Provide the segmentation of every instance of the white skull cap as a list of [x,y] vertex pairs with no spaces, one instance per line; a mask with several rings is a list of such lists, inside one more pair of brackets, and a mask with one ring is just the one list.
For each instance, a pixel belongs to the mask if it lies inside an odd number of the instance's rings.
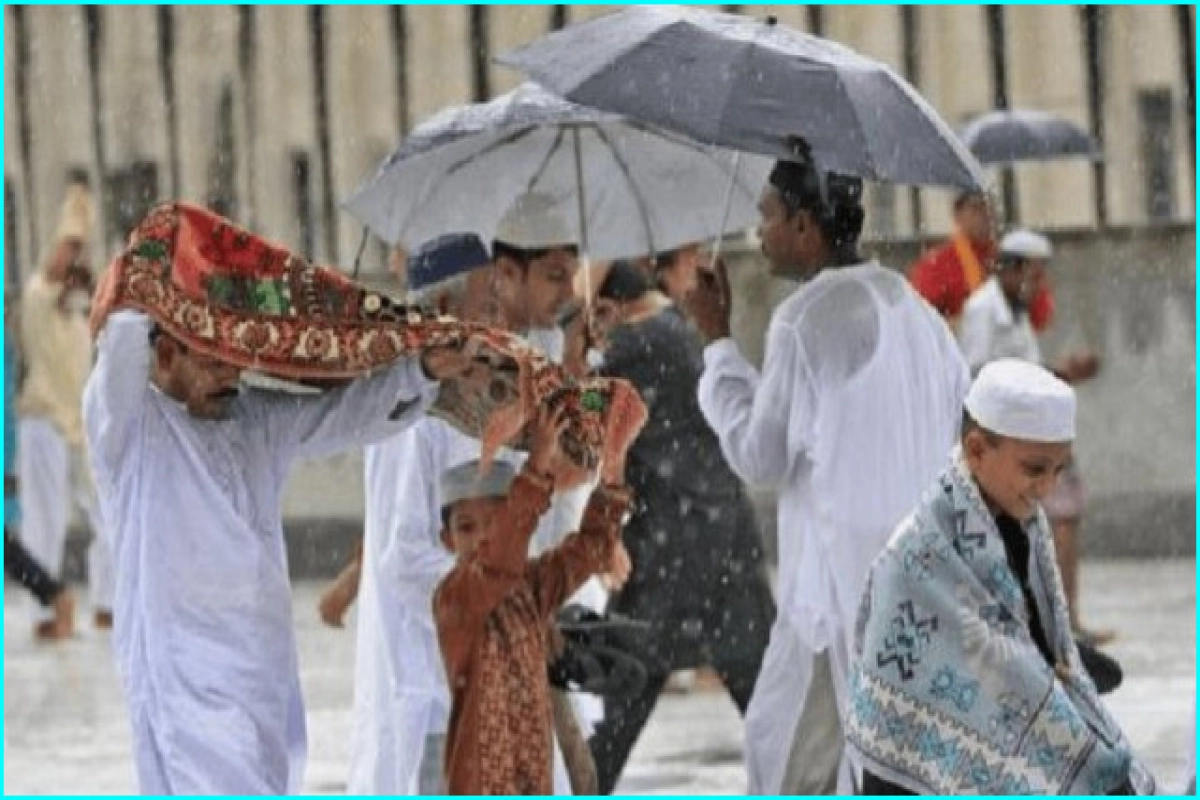
[[1000,244],[1000,253],[1026,258],[1049,259],[1053,253],[1053,248],[1049,240],[1043,235],[1027,229],[1023,229],[1010,232],[1004,236]]
[[527,250],[577,245],[575,232],[553,198],[545,193],[529,192],[518,197],[500,220],[493,239],[513,247]]
[[442,473],[439,479],[439,485],[441,508],[445,510],[462,500],[486,498],[502,498],[506,497],[516,474],[515,468],[509,463],[499,460],[493,461],[487,473],[481,473],[481,463],[477,458],[460,464]]
[[1071,387],[1042,367],[1020,359],[1000,359],[987,364],[979,373],[969,390],[965,402],[966,410],[981,427],[998,435],[1031,442],[1054,443],[1073,442],[1076,434],[1076,395]]

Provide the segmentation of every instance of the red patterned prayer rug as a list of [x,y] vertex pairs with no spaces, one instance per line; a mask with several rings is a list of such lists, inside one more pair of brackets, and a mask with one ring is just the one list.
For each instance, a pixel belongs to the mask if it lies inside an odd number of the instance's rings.
[[646,409],[635,389],[626,381],[606,379],[575,380],[537,350],[509,332],[399,304],[352,281],[333,269],[312,265],[303,258],[197,206],[178,202],[155,207],[131,234],[127,248],[116,257],[101,282],[93,307],[92,330],[97,334],[112,311],[132,307],[151,315],[166,333],[200,353],[275,377],[322,382],[358,377],[435,346],[465,349],[484,367],[482,376],[444,382],[432,412],[483,443],[485,464],[501,444],[524,445],[526,424],[540,403],[567,404],[570,416],[562,447],[576,468],[559,476],[559,486],[576,484],[600,463],[620,459],[645,422]]

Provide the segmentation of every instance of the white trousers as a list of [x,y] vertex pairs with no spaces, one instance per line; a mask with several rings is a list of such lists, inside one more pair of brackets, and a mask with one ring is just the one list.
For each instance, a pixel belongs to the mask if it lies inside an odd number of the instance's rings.
[[845,751],[842,724],[846,701],[849,659],[841,637],[836,637],[838,645],[817,653],[805,642],[781,613],[773,626],[769,645],[745,716],[746,762],[750,795],[819,795],[855,793],[854,771]]
[[[18,455],[19,499],[22,510],[20,538],[34,558],[55,578],[61,578],[67,533],[72,506],[80,508],[92,532],[92,540],[88,550],[88,571],[92,606],[98,610],[111,610],[114,591],[113,565],[108,543],[103,535],[97,498],[84,453],[81,448],[71,448],[57,428],[45,419],[29,418],[20,420],[18,430]],[[38,622],[53,619],[53,610],[34,604],[34,617]]]

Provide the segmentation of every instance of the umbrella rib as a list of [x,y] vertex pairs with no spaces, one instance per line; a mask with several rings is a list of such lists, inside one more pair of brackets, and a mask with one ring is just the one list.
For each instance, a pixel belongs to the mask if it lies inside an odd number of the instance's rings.
[[524,126],[508,135],[503,137],[483,148],[468,155],[449,165],[445,171],[445,175],[451,175],[472,162],[488,155],[495,151],[513,144],[537,131],[537,125]]
[[[481,157],[497,149],[510,145],[535,132],[537,126],[524,126],[499,140],[452,163],[442,172],[442,176],[449,176]],[[428,205],[446,183],[444,179],[435,180],[429,191],[425,193],[421,199],[421,205]],[[398,235],[398,240],[404,237],[419,214],[413,213],[408,216]],[[467,139],[479,133],[473,133],[463,138]]]
[[596,125],[594,129],[597,135],[609,150],[625,177],[631,192],[640,211],[640,215],[646,235],[648,247],[648,253],[657,255],[657,251],[653,233],[650,225],[648,207],[635,182],[628,164],[620,153],[615,145],[607,134],[600,126]]
[[530,179],[526,186],[526,192],[532,191],[534,187],[545,172],[550,162],[555,154],[559,149],[565,136],[566,127],[562,125],[556,125],[556,136],[548,148],[540,163],[536,169],[532,171]]
[[[724,176],[729,177],[737,188],[752,204],[756,202],[759,186],[746,186],[746,176],[741,168],[736,168],[721,157],[720,153],[733,154],[739,151],[714,145],[705,145],[674,134],[665,134],[641,122],[629,119],[626,123],[648,134],[662,136],[679,144],[688,147],[705,158],[719,170]],[[722,236],[726,233],[722,231],[718,234]],[[714,151],[714,147],[721,152]]]
[[657,129],[651,125],[632,118],[624,118],[624,124],[643,133],[661,138],[680,146],[684,146],[702,156],[719,169],[726,176],[736,176],[735,185],[749,198],[755,198],[756,190],[745,186],[741,170],[734,171],[713,149],[731,153],[736,151],[716,145],[705,144],[697,140],[693,140],[663,129]]
[[[857,123],[859,132],[863,140],[863,148],[871,175],[862,177],[869,179],[877,179],[880,172],[878,167],[869,136],[869,131],[863,120],[855,100],[856,96],[852,95],[839,70],[834,69],[832,73],[843,94],[848,100],[848,105]],[[821,168],[828,172],[828,168]]]

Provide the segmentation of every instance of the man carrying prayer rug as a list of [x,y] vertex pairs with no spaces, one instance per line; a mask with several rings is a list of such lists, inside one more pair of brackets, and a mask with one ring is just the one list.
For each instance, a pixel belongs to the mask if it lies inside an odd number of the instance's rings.
[[[332,325],[329,318],[346,309],[332,305],[315,268],[294,269],[297,285],[271,279],[268,269],[299,263],[294,256],[198,208],[177,204],[156,209],[133,233],[129,247],[111,266],[95,321],[102,330],[98,361],[86,388],[84,413],[88,441],[116,565],[115,653],[130,713],[139,789],[149,794],[280,794],[299,790],[307,748],[280,507],[284,482],[295,459],[329,454],[393,435],[421,417],[435,398],[439,379],[464,373],[467,361],[460,354],[433,348],[315,397],[286,396],[239,386],[238,350],[291,341],[290,358],[310,364],[331,351],[345,355],[348,324]],[[380,305],[379,297],[354,295],[368,310]],[[128,310],[134,299],[150,314]]]

